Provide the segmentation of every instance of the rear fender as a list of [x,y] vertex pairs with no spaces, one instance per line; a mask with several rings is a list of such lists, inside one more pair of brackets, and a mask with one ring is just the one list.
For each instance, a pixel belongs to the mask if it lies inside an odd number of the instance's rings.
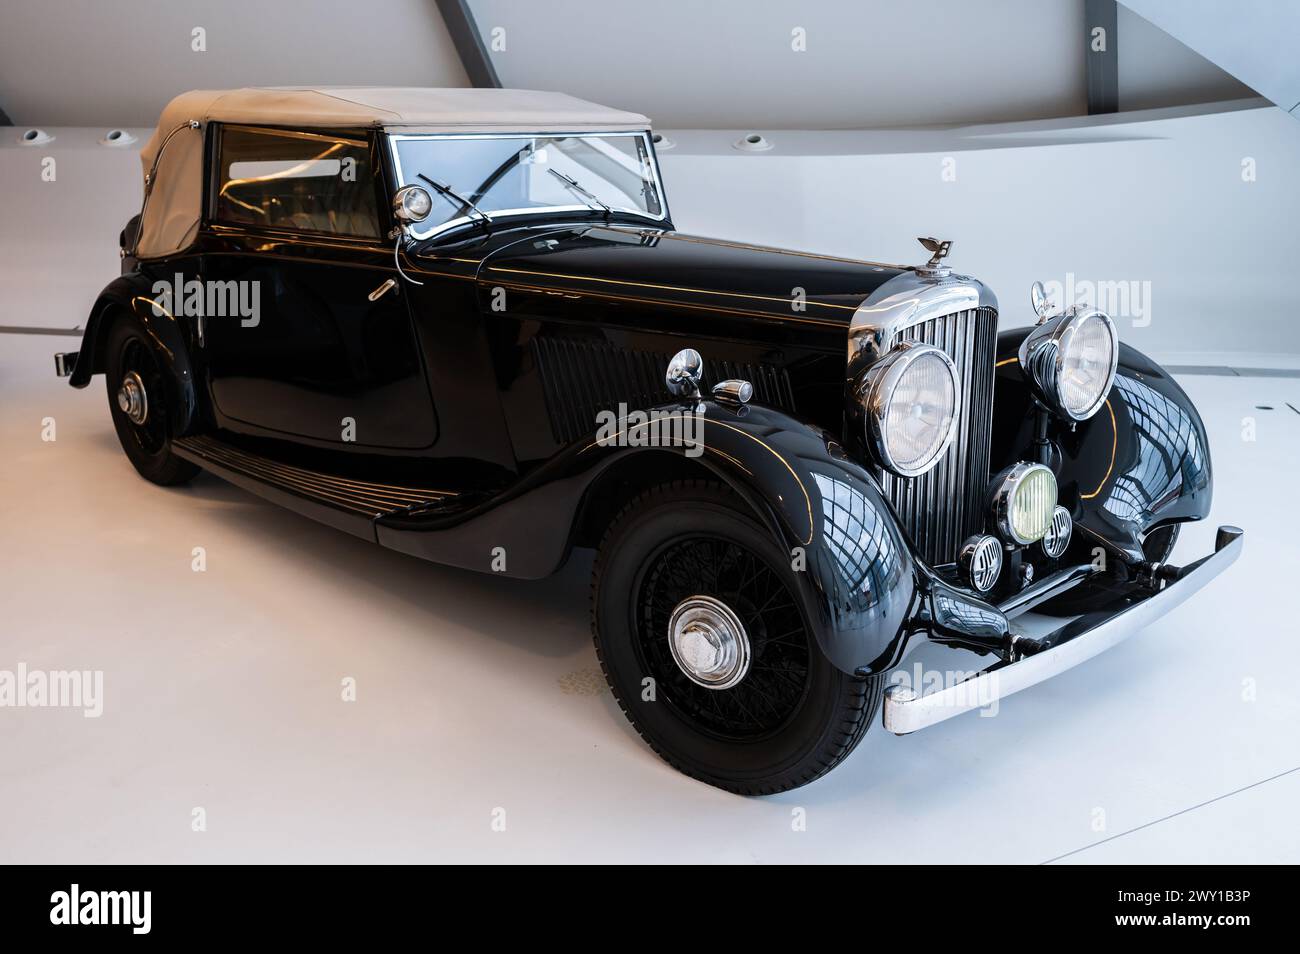
[[96,301],[88,318],[76,364],[69,381],[72,387],[85,388],[95,374],[104,373],[108,365],[107,344],[112,322],[128,315],[133,317],[152,341],[156,355],[162,367],[167,388],[173,436],[188,434],[198,424],[200,415],[196,380],[190,358],[189,332],[178,319],[154,302],[150,286],[145,276],[135,273],[120,277],[107,286]]

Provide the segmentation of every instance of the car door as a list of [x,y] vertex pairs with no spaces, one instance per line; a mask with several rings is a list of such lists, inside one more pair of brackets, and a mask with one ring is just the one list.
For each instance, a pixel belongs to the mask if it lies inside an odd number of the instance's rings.
[[365,131],[299,130],[223,125],[214,139],[207,243],[201,269],[210,303],[203,331],[211,396],[221,425],[234,431],[363,449],[428,447],[436,442],[437,425],[407,299],[396,286],[375,295],[395,274],[391,245],[382,237],[381,182],[374,138]]

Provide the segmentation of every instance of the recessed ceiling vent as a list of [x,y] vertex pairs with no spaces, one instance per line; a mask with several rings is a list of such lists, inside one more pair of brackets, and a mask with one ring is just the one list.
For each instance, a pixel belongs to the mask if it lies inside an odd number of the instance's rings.
[[750,133],[733,143],[733,147],[739,151],[752,152],[760,152],[767,151],[773,148],[773,144],[763,136],[757,133]]
[[131,145],[137,141],[136,137],[124,130],[120,129],[112,129],[107,132],[104,137],[98,141],[102,145],[112,147],[123,147]]

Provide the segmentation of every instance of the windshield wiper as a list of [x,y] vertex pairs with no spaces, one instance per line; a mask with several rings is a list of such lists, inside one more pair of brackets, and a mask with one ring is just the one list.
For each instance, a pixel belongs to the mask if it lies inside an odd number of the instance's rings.
[[553,168],[546,170],[565,183],[572,189],[581,195],[589,199],[603,209],[607,220],[612,214],[612,209],[588,190],[582,186],[573,178]]
[[462,203],[462,207],[470,209],[478,215],[484,223],[491,224],[492,220],[491,216],[484,212],[469,199],[463,196],[446,185],[436,182],[422,173],[417,173],[418,177],[427,183],[440,193]]

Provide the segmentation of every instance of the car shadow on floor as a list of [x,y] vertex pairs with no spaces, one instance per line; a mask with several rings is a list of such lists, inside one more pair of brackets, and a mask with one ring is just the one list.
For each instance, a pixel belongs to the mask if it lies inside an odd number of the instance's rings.
[[[353,588],[361,583],[370,599],[376,589],[398,605],[429,615],[431,623],[442,622],[482,633],[487,637],[550,659],[567,657],[590,645],[589,585],[593,552],[576,549],[559,572],[543,580],[521,580],[432,563],[385,548],[277,506],[205,472],[188,485],[176,488],[157,488],[158,492],[177,499],[180,506],[191,507],[200,501],[211,519],[248,537],[249,543],[276,561],[296,562],[329,585],[332,580]],[[484,626],[486,608],[490,608],[491,626]]]
[[[359,599],[373,600],[380,593],[380,605],[409,619],[412,613],[428,619],[428,639],[437,640],[443,632],[460,628],[543,659],[560,660],[579,654],[590,657],[589,668],[597,666],[590,631],[589,604],[593,550],[576,550],[557,574],[542,580],[518,580],[428,562],[387,549],[279,507],[205,472],[188,485],[172,488],[148,488],[193,519],[214,522],[258,550],[260,559],[296,566],[327,587],[360,591]],[[866,804],[888,792],[901,754],[896,740],[883,731],[878,715],[852,757],[828,776],[807,787],[765,800],[776,804],[827,805],[851,801]],[[655,762],[659,760],[642,743],[608,691],[598,694],[607,724],[596,735],[611,729]],[[104,438],[117,452],[124,479],[139,479],[116,447],[116,439],[110,430]],[[682,785],[702,785],[682,777]]]

